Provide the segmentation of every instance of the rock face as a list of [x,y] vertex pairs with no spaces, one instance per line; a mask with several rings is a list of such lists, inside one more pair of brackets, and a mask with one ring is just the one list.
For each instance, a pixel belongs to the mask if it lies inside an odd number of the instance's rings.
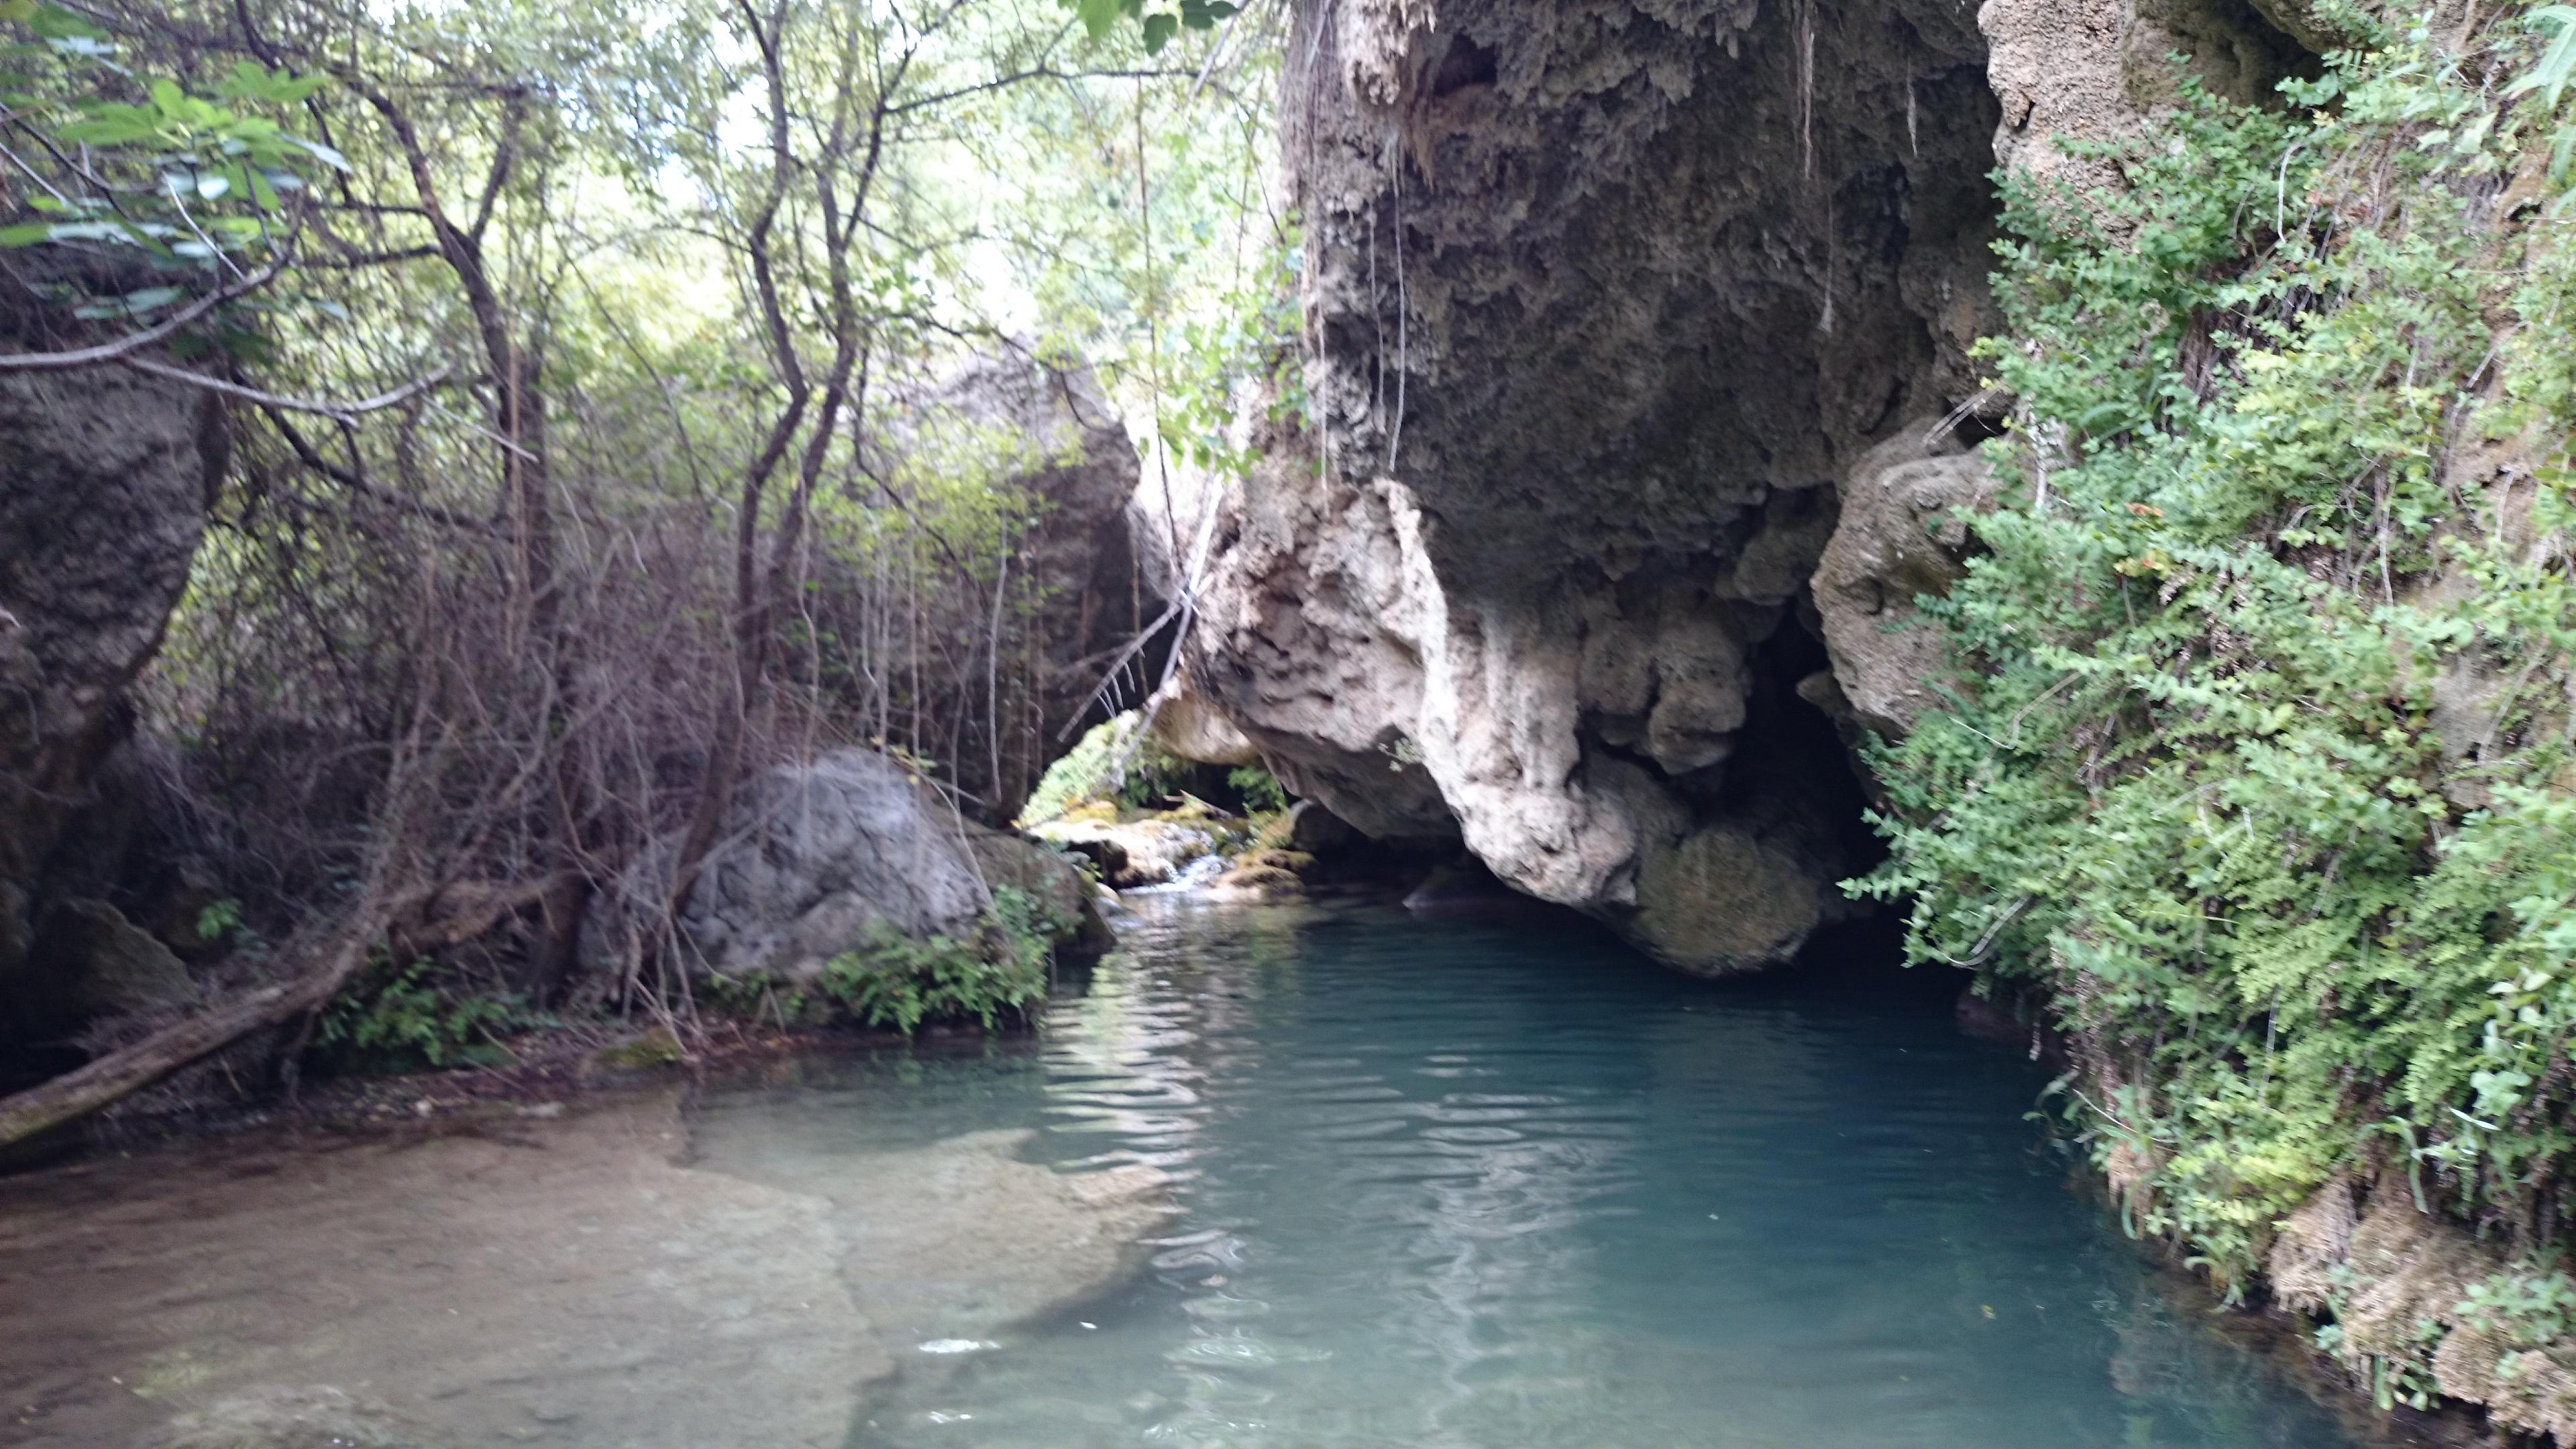
[[1221,711],[1204,699],[1183,671],[1150,708],[1151,729],[1155,742],[1171,755],[1193,763],[1229,767],[1260,765],[1260,749]]
[[[1939,0],[1863,6],[1714,0],[1658,6],[1453,0],[1435,5],[1317,7],[1291,48],[1289,161],[1307,208],[1308,369],[1317,433],[1281,433],[1253,477],[1221,497],[1192,673],[1295,789],[1375,837],[1457,835],[1513,888],[1599,914],[1671,964],[1714,973],[1782,960],[1840,903],[1826,882],[1856,863],[1836,827],[1859,808],[1828,719],[1792,689],[1825,655],[1796,619],[1835,519],[1834,478],[1906,418],[1944,411],[1975,390],[1964,348],[1986,325],[1981,279],[1992,210],[1984,179],[1997,109],[1983,82],[1984,45],[1965,8]],[[1797,886],[1752,901],[1709,889],[1713,871]]]
[[2215,94],[2250,104],[2269,98],[2280,79],[2314,65],[2314,54],[2341,40],[2305,0],[1986,0],[1978,19],[1992,46],[1991,83],[2003,109],[1995,147],[1998,160],[2028,177],[2064,179],[2082,188],[2118,184],[2115,169],[2100,159],[2069,157],[2061,142],[2110,140],[2131,132],[2139,118],[2172,101],[2176,76],[2170,57],[2187,55],[2189,69]]
[[1674,966],[1717,973],[1778,962],[1844,905],[1832,883],[1873,848],[1849,830],[1863,799],[1835,740],[1904,727],[1938,673],[1924,636],[1896,632],[1917,593],[1946,586],[1970,540],[1945,515],[1992,489],[1966,448],[2004,401],[1984,392],[1967,347],[1995,323],[1986,295],[1994,160],[2086,185],[2117,181],[2100,164],[2064,158],[2053,139],[2112,139],[2175,96],[2175,50],[2219,93],[2252,101],[2306,63],[2320,24],[2304,0],[1876,0],[1405,0],[1305,9],[1285,79],[1286,165],[1305,210],[1305,426],[1276,427],[1248,479],[1139,492],[1147,564],[1201,610],[1188,661],[1197,689],[1256,745],[1285,782],[1375,838],[1457,836],[1512,888],[1595,913]]
[[151,657],[184,588],[224,460],[224,432],[210,393],[112,368],[0,379],[0,700],[0,897],[0,978],[12,974],[33,935],[27,913],[44,908],[46,860],[90,774],[124,730],[123,692]]
[[1959,577],[1971,538],[1957,511],[1990,505],[1997,485],[1989,466],[1935,421],[1909,429],[1862,457],[1842,482],[1840,522],[1812,580],[1813,596],[1832,662],[1832,682],[1854,723],[1891,738],[1906,733],[1923,710],[1935,704],[1952,669],[1938,637],[1922,624],[1916,599],[1941,594]]
[[[1025,701],[1050,748],[1036,760],[1000,759],[1002,779],[993,780],[991,751],[964,748],[948,764],[988,821],[1010,820],[1060,749],[1051,746],[1116,711],[1095,706],[1094,697],[1117,653],[1158,615],[1163,601],[1139,587],[1127,509],[1139,475],[1138,455],[1116,411],[1084,368],[1055,366],[1013,353],[977,357],[913,404],[898,446],[912,467],[999,468],[998,491],[1017,496],[1036,519],[1012,562],[1014,594],[1031,583],[1042,601],[1026,625],[1039,636],[1019,647],[1036,662],[1031,698]],[[970,699],[937,702],[937,708],[982,717],[981,662]],[[943,659],[930,673],[944,677],[951,667]]]

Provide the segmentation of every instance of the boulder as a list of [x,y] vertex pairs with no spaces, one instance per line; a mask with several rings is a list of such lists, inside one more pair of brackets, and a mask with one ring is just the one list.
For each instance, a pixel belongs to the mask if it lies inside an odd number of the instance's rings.
[[[680,914],[679,931],[693,968],[736,978],[760,974],[785,983],[809,984],[832,958],[860,943],[877,922],[915,938],[972,936],[979,928],[995,882],[1011,884],[1064,907],[1080,938],[1097,943],[1102,926],[1089,913],[1078,870],[1052,852],[962,819],[929,785],[895,759],[872,751],[842,749],[802,765],[780,766],[742,786]],[[585,951],[602,957],[623,948],[667,886],[673,841],[666,840],[621,892],[596,901],[583,934]]]
[[[40,876],[70,811],[104,754],[127,730],[124,692],[160,645],[169,616],[184,590],[227,450],[221,410],[208,392],[117,368],[0,378],[0,697],[10,702],[0,713],[0,880],[15,887],[0,904],[15,920],[0,924],[0,976],[18,964],[10,953],[29,937],[27,913],[46,907]],[[0,340],[27,330],[16,318],[0,316]]]
[[1116,946],[1117,936],[1100,914],[1092,887],[1070,852],[1021,835],[978,827],[969,827],[968,844],[989,888],[1015,888],[1043,906],[1060,925],[1058,951],[1076,960],[1094,959]]
[[1772,964],[1788,959],[1826,919],[1826,887],[1814,865],[1797,851],[1733,826],[1688,833],[1669,849],[1651,853],[1637,886],[1638,906],[1630,931],[1652,954],[1674,963],[1724,962],[1733,967]]
[[1126,875],[1130,868],[1130,858],[1124,845],[1104,834],[1071,835],[1060,842],[1064,849],[1089,861],[1097,878],[1105,883]]
[[989,901],[961,823],[915,775],[890,757],[866,751],[840,751],[804,765],[775,768],[742,786],[681,914],[681,932],[708,969],[731,977],[762,973],[798,984],[812,980],[830,959],[859,943],[872,923],[883,922],[912,938],[971,935]]
[[1845,709],[1862,728],[1899,738],[1952,680],[1952,667],[1941,639],[1921,618],[1917,598],[1944,594],[1961,574],[1972,540],[1959,512],[1991,509],[1998,484],[1985,460],[1930,422],[1921,422],[1863,456],[1843,479],[1841,519],[1815,575],[1812,592],[1834,668],[1829,683],[1801,684],[1802,693],[1827,710]]
[[1177,676],[1150,712],[1152,737],[1168,754],[1193,763],[1225,767],[1259,766],[1263,761],[1259,750],[1244,732],[1193,687],[1185,670]]
[[1186,820],[1151,818],[1136,821],[1060,820],[1032,827],[1033,836],[1089,857],[1104,867],[1103,883],[1120,890],[1174,883],[1191,864],[1219,853],[1224,843],[1216,829]]
[[114,904],[89,897],[59,901],[46,911],[19,968],[0,977],[0,1030],[24,1042],[58,1039],[102,1018],[188,1006],[199,998],[198,988],[177,956],[161,940],[129,922]]
[[1301,899],[1305,893],[1305,884],[1296,861],[1301,858],[1284,851],[1265,851],[1239,861],[1210,883],[1205,894],[1210,900],[1232,903],[1271,903]]
[[[1003,661],[1029,660],[1027,677],[999,680],[1003,713],[1034,718],[1041,726],[1027,741],[1007,737],[999,757],[979,744],[944,762],[983,820],[1012,820],[1065,743],[1113,712],[1095,698],[1112,661],[1158,616],[1164,601],[1139,585],[1126,508],[1139,480],[1139,456],[1116,410],[1086,367],[1047,360],[1022,347],[975,356],[932,388],[908,397],[887,443],[897,468],[938,476],[969,472],[987,476],[1010,510],[1032,520],[1012,558],[1011,591],[1041,601],[1017,624],[1006,614],[1003,627],[1027,632],[1003,643]],[[932,697],[919,702],[931,719],[982,718],[987,696],[979,665],[971,681],[953,687],[931,682]],[[980,639],[992,599],[987,590],[973,610],[972,626]],[[1148,653],[1134,677],[1159,679],[1162,655]],[[920,678],[949,679],[947,663],[925,661]],[[879,667],[895,677],[910,671],[901,658],[880,658]],[[1134,707],[1144,691],[1137,690],[1114,708]],[[898,638],[880,646],[900,652],[910,645]]]

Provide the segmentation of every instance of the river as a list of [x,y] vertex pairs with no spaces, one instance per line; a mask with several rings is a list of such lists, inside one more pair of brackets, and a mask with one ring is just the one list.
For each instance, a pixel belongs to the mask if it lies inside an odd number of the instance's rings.
[[1773,977],[1709,984],[1656,969],[1585,923],[1538,913],[1418,919],[1381,902],[1234,908],[1170,894],[1135,898],[1122,949],[1056,994],[1039,1034],[775,1059],[732,1079],[356,1133],[262,1130],[109,1155],[0,1182],[0,1445],[97,1446],[660,1449],[1089,1449],[1159,1445],[1281,1449],[2324,1449],[2380,1442],[2364,1402],[2127,1240],[2032,1113],[2048,1076],[2024,1051],[1964,1037],[1951,1018],[1956,977],[1894,968],[1886,941],[1850,940]]
[[756,1172],[793,1156],[874,1153],[980,1128],[1041,1127],[1031,1151],[1069,1173],[1140,1163],[1172,1175],[1177,1213],[1154,1234],[1151,1266],[1122,1291],[953,1353],[918,1355],[851,1435],[857,1449],[1259,1445],[1293,1449],[1755,1449],[2109,1449],[2320,1449],[2359,1442],[2122,1234],[2031,1119],[2048,1072],[2021,1052],[1962,1036],[1949,1011],[1958,980],[1824,953],[1803,976],[1708,984],[1657,970],[1584,925],[1541,918],[1415,919],[1381,907],[1218,908],[1163,896],[1122,922],[1127,947],[1050,1011],[1042,1049],[813,1066],[799,1088],[710,1093],[695,1118],[701,1164]]

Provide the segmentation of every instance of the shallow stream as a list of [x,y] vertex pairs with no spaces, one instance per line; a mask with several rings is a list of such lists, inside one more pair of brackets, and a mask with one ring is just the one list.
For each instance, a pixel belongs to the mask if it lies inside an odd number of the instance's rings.
[[709,1091],[694,1112],[694,1165],[754,1177],[794,1174],[799,1162],[909,1149],[961,1132],[1037,1127],[1024,1152],[1076,1173],[1143,1163],[1172,1176],[1175,1212],[1153,1236],[1149,1268],[1109,1295],[991,1337],[893,1346],[899,1374],[872,1393],[849,1442],[856,1449],[1065,1449],[1154,1444],[1322,1449],[1884,1449],[2321,1448],[2359,1443],[2339,1400],[2300,1391],[2287,1353],[2212,1313],[2178,1275],[2151,1267],[2028,1119],[2047,1074],[2018,1051],[1964,1038],[1947,1009],[1956,983],[1825,957],[1801,978],[1709,985],[1655,970],[1584,927],[1543,920],[1414,920],[1380,907],[1216,908],[1163,896],[1121,924],[1128,945],[1052,1009],[1043,1047],[800,1064],[758,1086]]

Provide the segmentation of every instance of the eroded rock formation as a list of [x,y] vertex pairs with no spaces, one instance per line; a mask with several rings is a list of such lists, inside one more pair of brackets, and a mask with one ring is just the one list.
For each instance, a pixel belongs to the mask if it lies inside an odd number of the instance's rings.
[[1994,160],[2090,186],[2117,178],[2053,142],[2115,138],[2174,96],[2177,51],[2220,93],[2252,100],[2304,63],[2322,27],[2301,0],[1992,0],[1977,12],[1949,0],[1572,0],[1387,0],[1307,6],[1288,58],[1286,164],[1306,209],[1305,382],[1314,428],[1275,430],[1262,465],[1238,485],[1150,480],[1137,502],[1148,567],[1193,589],[1203,612],[1190,663],[1196,689],[1259,747],[1288,784],[1377,838],[1458,836],[1512,887],[1599,914],[1671,964],[1714,973],[1780,961],[1842,905],[1832,879],[1859,864],[1858,788],[1834,737],[1901,729],[1935,689],[1942,662],[1907,621],[1916,594],[1946,586],[1971,542],[1949,514],[1990,497],[1992,482],[1966,449],[2005,401],[1984,390],[1967,348],[1995,323],[1986,295]]
[[186,585],[224,458],[225,436],[212,394],[119,369],[0,378],[0,1016],[12,998],[37,990],[58,1001],[78,998],[88,988],[78,981],[21,979],[50,922],[49,858],[101,760],[126,731],[125,691],[159,646],[169,617]]
[[[972,740],[945,762],[986,820],[1013,819],[1044,770],[1084,728],[1115,712],[1096,698],[1113,663],[1158,612],[1163,602],[1140,589],[1126,508],[1139,479],[1137,454],[1123,423],[1087,368],[1053,364],[1013,351],[977,356],[922,395],[909,398],[892,445],[905,467],[931,472],[994,472],[994,487],[1035,520],[1011,562],[1020,579],[1005,585],[1043,600],[1026,625],[1037,637],[1004,645],[1004,657],[1025,653],[1031,674],[1025,711],[1040,724],[1038,755],[1023,759],[1016,741],[995,752]],[[933,717],[980,717],[985,700],[979,666],[963,695],[931,701]],[[915,670],[907,656],[881,664],[890,677],[947,675],[952,663],[933,648]],[[882,647],[900,657],[911,641],[888,639]],[[1130,670],[1132,678],[1150,678],[1155,659]],[[1019,628],[1016,619],[995,616],[996,629]],[[1135,687],[1124,699],[1130,705],[1146,691]]]
[[1300,791],[1376,837],[1457,833],[1500,877],[1523,892],[1597,912],[1674,965],[1719,972],[1782,959],[1837,908],[1859,798],[1826,716],[1793,691],[1825,658],[1799,613],[1836,517],[1835,476],[1902,421],[1946,412],[1975,386],[1964,348],[1987,325],[1980,279],[1992,212],[1984,179],[1996,116],[1972,19],[1952,3],[1619,5],[1460,0],[1443,5],[1319,7],[1292,48],[1290,163],[1308,208],[1308,385],[1320,432],[1278,436],[1262,469],[1224,500],[1203,584],[1197,681]]

